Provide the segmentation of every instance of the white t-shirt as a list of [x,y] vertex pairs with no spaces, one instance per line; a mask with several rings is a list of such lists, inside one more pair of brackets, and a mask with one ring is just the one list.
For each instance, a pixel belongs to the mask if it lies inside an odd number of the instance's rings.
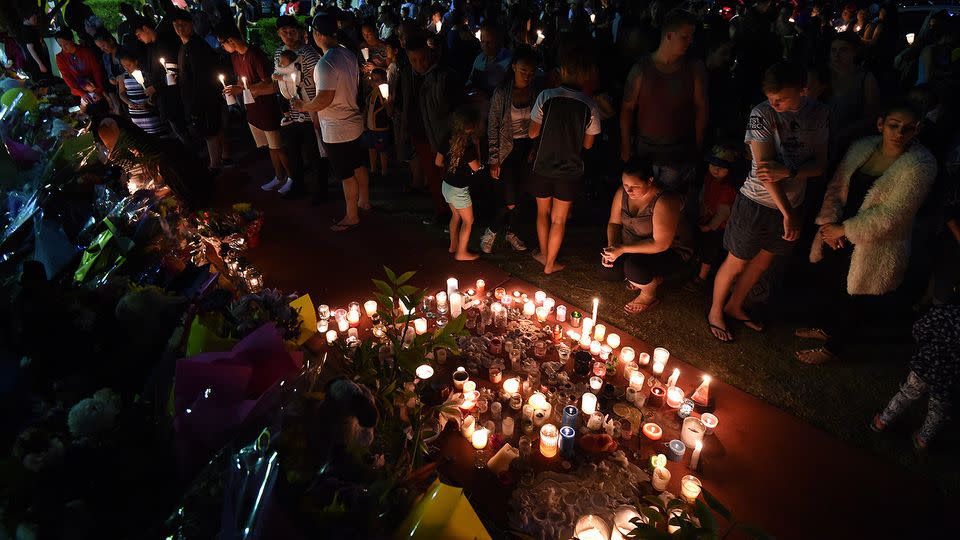
[[357,57],[346,48],[338,47],[329,50],[321,57],[314,69],[314,79],[317,92],[331,90],[335,92],[333,101],[329,106],[318,113],[323,141],[327,143],[342,143],[352,141],[360,137],[363,131],[363,119],[357,103],[357,92],[359,81],[359,68]]
[[[777,113],[767,100],[753,108],[750,114],[744,141],[748,144],[752,141],[764,142],[773,141],[776,153],[776,159],[788,167],[798,169],[814,158],[818,148],[825,152],[829,135],[829,109],[817,101],[805,98],[799,110]],[[757,163],[754,159],[749,174],[740,191],[745,196],[757,203],[770,208],[777,208],[769,192],[756,175]],[[804,201],[806,180],[796,178],[780,182],[792,207],[796,208]]]

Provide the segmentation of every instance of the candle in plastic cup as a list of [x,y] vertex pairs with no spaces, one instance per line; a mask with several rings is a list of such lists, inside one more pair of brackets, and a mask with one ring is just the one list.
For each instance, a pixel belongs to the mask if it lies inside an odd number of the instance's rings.
[[475,34],[476,39],[479,40],[481,39],[481,32],[482,31],[478,30],[477,31]]
[[384,99],[388,99],[389,97],[389,86],[387,83],[383,83],[378,86],[379,90],[381,94]]
[[365,61],[369,61],[369,48],[365,48],[367,47],[361,49],[361,52],[363,56]]
[[912,45],[914,43],[915,39],[915,33],[907,33],[905,37],[908,44],[908,45]]
[[144,78],[141,70],[134,70],[131,74],[131,75],[142,87],[144,84]]
[[475,449],[483,449],[487,446],[488,438],[488,430],[484,428],[474,430],[472,437],[472,444]]

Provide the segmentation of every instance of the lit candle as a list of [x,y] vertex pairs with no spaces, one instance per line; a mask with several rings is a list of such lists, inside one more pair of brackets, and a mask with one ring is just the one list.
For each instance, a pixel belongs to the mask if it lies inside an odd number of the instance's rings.
[[439,34],[441,30],[442,25],[442,21],[438,21],[435,23],[436,33],[438,33]]
[[350,323],[348,317],[345,317],[338,320],[338,328],[340,332],[344,332],[348,331]]
[[388,99],[389,97],[389,86],[387,83],[383,83],[379,85],[378,84],[378,88],[381,94],[381,95],[384,99]]
[[597,376],[592,376],[589,380],[589,386],[592,392],[598,392],[602,389],[603,383],[603,379]]
[[477,388],[477,382],[470,380],[468,380],[463,383],[462,390],[465,394],[475,392]]
[[672,373],[668,380],[666,385],[668,388],[676,386],[679,376],[680,372],[678,368],[674,368]]
[[480,428],[475,430],[472,435],[472,444],[474,448],[479,450],[483,449],[487,446],[488,438],[488,430],[484,428]]
[[459,291],[459,286],[457,278],[453,277],[449,277],[446,282],[447,287],[446,288],[446,293],[448,297],[454,292]]
[[425,334],[427,331],[427,319],[423,318],[418,318],[414,320],[414,326],[416,334],[419,335]]
[[426,380],[433,376],[434,370],[431,365],[423,364],[418,367],[415,372],[418,379],[422,380]]
[[566,320],[567,310],[566,306],[561,305],[556,307],[556,318],[558,322],[565,322]]
[[462,310],[462,295],[458,292],[455,291],[449,295],[450,311],[450,315],[453,317],[460,317]]
[[[511,462],[515,459],[519,457],[519,450],[507,443],[502,446],[494,456],[487,461],[487,468],[496,475],[507,471]],[[504,422],[507,420],[513,420],[505,417]],[[512,422],[511,427],[512,430]]]
[[556,305],[556,301],[552,298],[551,297],[547,297],[543,302],[543,306],[549,311],[553,310],[554,306]]
[[338,334],[336,330],[330,330],[326,331],[326,339],[328,343],[328,344],[332,344],[336,341]]
[[681,435],[680,439],[686,446],[691,447],[695,446],[697,442],[702,441],[704,435],[705,427],[702,421],[698,418],[697,418],[691,416],[684,419],[681,430]]
[[131,74],[132,77],[142,86],[144,86],[144,78],[141,70],[137,69],[139,70],[134,70]]
[[709,413],[703,413],[700,418],[704,425],[704,431],[705,435],[712,434],[714,430],[718,424],[718,417],[713,414]]
[[601,343],[595,340],[590,343],[589,349],[591,354],[592,355],[596,356],[600,354],[601,350]]
[[365,47],[361,49],[361,52],[363,56],[365,61],[369,61],[369,55],[370,53],[369,48]]
[[594,339],[601,342],[603,341],[606,334],[606,326],[602,324],[596,324],[594,327]]
[[576,428],[579,415],[579,410],[576,406],[568,405],[563,408],[562,425],[571,427]]
[[915,33],[908,33],[905,35],[908,45],[912,45],[914,43],[915,39]]
[[[635,360],[636,356],[635,350],[631,347],[624,347],[620,352],[620,358],[624,363],[629,364]],[[617,334],[612,334],[608,339],[608,345],[611,337]],[[619,341],[619,335],[618,338]]]
[[703,445],[702,441],[698,440],[695,444],[694,450],[691,458],[690,467],[691,470],[696,470],[698,467],[700,457]]
[[597,398],[595,394],[587,392],[582,395],[581,402],[581,409],[585,415],[592,415],[596,412]]
[[435,299],[438,307],[438,309],[446,310],[447,302],[447,295],[445,292],[441,291],[435,295]]
[[541,307],[537,307],[535,311],[538,322],[545,322],[547,318],[549,313],[549,309],[543,306],[539,306]]
[[481,279],[477,279],[475,286],[478,295],[483,295],[485,290],[485,280]]
[[666,348],[658,347],[654,349],[653,360],[655,364],[661,364],[665,365],[669,359],[670,355],[669,351]]
[[472,439],[473,434],[476,428],[476,423],[475,418],[471,415],[467,415],[463,420],[461,424],[461,432],[464,437],[468,439]]
[[649,364],[651,358],[649,354],[645,352],[644,352],[640,354],[638,359],[639,365],[644,366]]
[[514,418],[507,416],[502,419],[501,426],[502,432],[505,437],[510,437],[513,435],[514,427]]
[[650,422],[643,425],[642,430],[645,436],[652,441],[656,441],[661,439],[663,433],[662,430],[658,424]]
[[668,459],[676,462],[680,462],[685,452],[686,448],[682,441],[676,439],[672,439],[667,445],[668,452],[667,453]]
[[605,361],[609,360],[611,355],[613,351],[613,348],[605,344],[601,346],[600,355],[601,360]]
[[523,304],[523,315],[528,318],[535,315],[536,305],[532,302],[528,301]]
[[592,320],[594,323],[597,321],[598,311],[599,299],[597,298],[593,298],[593,303]]
[[545,35],[543,31],[539,29],[537,31],[537,36],[536,45],[540,45],[544,40],[545,39]]
[[681,404],[684,398],[684,394],[683,390],[675,386],[667,388],[666,401],[667,405],[672,408],[678,408]]
[[320,319],[317,323],[317,332],[323,334],[325,334],[328,330],[329,321],[326,319]]
[[711,381],[711,377],[708,375],[704,375],[702,383],[700,385],[693,394],[691,398],[696,404],[704,407],[708,405],[709,401],[709,385]]
[[374,300],[369,300],[364,303],[364,309],[368,317],[372,318],[377,312],[378,306],[377,302]]
[[546,398],[543,394],[539,392],[534,392],[530,397],[527,402],[536,409],[545,409],[548,404]]
[[652,370],[653,375],[657,378],[658,378],[662,375],[664,368],[664,364],[654,363],[651,368]]
[[664,491],[666,489],[671,477],[670,471],[666,468],[661,466],[654,469],[654,472],[652,476],[652,486],[658,491]]
[[534,297],[535,301],[538,306],[542,305],[544,301],[546,298],[546,294],[543,290],[538,290],[537,292],[536,290]]
[[562,456],[567,459],[571,459],[573,457],[575,450],[574,440],[575,436],[575,429],[570,426],[562,426],[559,431],[560,437],[559,444],[559,448]]
[[159,62],[162,67],[166,68],[166,63],[164,58],[162,56],[160,59],[159,57]]
[[582,322],[582,330],[581,330],[583,334],[588,336],[592,336],[593,327],[595,323],[594,319],[586,318]]
[[629,387],[634,389],[637,391],[641,391],[645,380],[645,376],[642,372],[638,371],[634,371],[630,373],[629,383]]
[[590,19],[591,23],[595,23],[596,17],[597,16],[593,13],[590,14]]
[[463,391],[465,383],[469,380],[469,374],[464,367],[460,366],[455,371],[452,377],[454,382],[454,386],[457,391]]
[[567,331],[566,335],[570,339],[572,343],[577,343],[579,342],[581,338],[581,334],[575,330],[572,330],[572,329]]
[[540,451],[543,456],[549,458],[556,456],[558,449],[558,443],[559,433],[557,428],[552,424],[544,424],[540,430]]
[[505,393],[510,396],[514,395],[518,393],[520,388],[520,382],[518,378],[508,378],[503,383],[503,388]]
[[347,315],[347,320],[348,324],[354,326],[359,323],[360,315],[359,311],[350,310]]
[[[621,339],[619,335],[615,333],[612,333],[607,336],[606,343],[613,349],[619,348],[621,343]],[[633,360],[633,358],[630,359]]]
[[580,343],[581,348],[589,350],[591,343],[590,335],[587,331],[581,334],[579,343]]
[[223,86],[224,90],[226,90],[225,77],[225,75],[224,74],[220,74],[218,77],[219,80]]
[[245,90],[248,90],[247,80],[245,76],[241,76],[241,78],[242,84]]
[[696,477],[691,475],[687,475],[681,478],[681,496],[683,500],[690,504],[694,504],[701,493],[702,487],[702,482]]
[[481,39],[481,30],[477,30],[475,34],[476,39],[479,40]]
[[358,331],[356,328],[350,328],[348,331],[348,338],[358,339],[359,336]]
[[609,525],[604,519],[599,516],[593,515],[588,515],[580,517],[575,527],[574,536],[580,540],[609,540],[611,534]]

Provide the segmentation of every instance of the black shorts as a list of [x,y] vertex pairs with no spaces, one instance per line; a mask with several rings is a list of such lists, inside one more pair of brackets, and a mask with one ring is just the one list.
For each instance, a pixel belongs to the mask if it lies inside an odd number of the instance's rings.
[[581,181],[581,177],[548,177],[535,173],[531,173],[528,178],[528,192],[536,198],[552,198],[566,202],[571,202],[575,199],[580,187]]
[[339,143],[332,143],[324,142],[324,147],[326,150],[332,171],[336,178],[340,180],[345,180],[355,176],[355,170],[366,165],[367,157],[367,152],[362,143],[360,136],[356,139],[351,141]]
[[751,260],[763,249],[776,255],[789,255],[795,245],[795,241],[788,241],[784,239],[783,216],[779,210],[761,205],[738,193],[732,208],[730,217],[726,225],[723,241],[724,248],[735,257],[742,260]]
[[682,269],[684,261],[681,255],[672,248],[665,251],[652,254],[623,254],[615,261],[613,267],[601,267],[599,277],[606,281],[621,281],[626,280],[641,285],[647,285],[658,277],[670,277]]

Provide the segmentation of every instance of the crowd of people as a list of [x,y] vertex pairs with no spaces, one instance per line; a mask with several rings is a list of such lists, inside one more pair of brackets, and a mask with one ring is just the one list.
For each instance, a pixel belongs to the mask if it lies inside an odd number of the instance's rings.
[[[470,241],[478,231],[480,252],[491,253],[500,237],[515,251],[528,250],[519,224],[536,222],[533,255],[547,275],[564,269],[560,256],[571,208],[589,196],[612,196],[605,240],[598,237],[600,277],[621,282],[639,294],[624,309],[634,315],[656,308],[662,282],[694,273],[685,287],[712,297],[704,335],[729,343],[740,328],[762,333],[766,325],[747,306],[759,282],[776,292],[790,264],[807,253],[826,305],[815,327],[798,329],[797,337],[823,341],[818,347],[797,352],[797,359],[810,365],[831,361],[881,316],[904,314],[924,299],[941,315],[925,318],[924,335],[948,344],[913,361],[937,364],[936,372],[916,366],[903,392],[926,388],[938,404],[917,443],[925,444],[946,418],[952,384],[932,383],[931,376],[957,382],[959,318],[955,311],[960,255],[957,106],[960,77],[960,19],[933,10],[920,29],[901,28],[896,4],[748,0],[744,3],[592,0],[455,0],[449,3],[389,0],[294,2],[274,5],[279,48],[266,52],[252,41],[248,30],[263,13],[259,2],[197,2],[192,12],[158,0],[138,11],[121,3],[124,20],[114,36],[82,13],[68,18],[56,37],[61,49],[55,60],[63,79],[95,119],[124,114],[146,137],[176,140],[204,156],[213,174],[233,163],[228,128],[240,113],[257,148],[266,147],[275,174],[260,187],[285,197],[326,196],[328,178],[341,182],[346,212],[331,228],[339,233],[358,227],[371,207],[371,177],[405,183],[407,190],[429,194],[433,212],[423,222],[449,228],[451,255],[458,261],[475,260]],[[32,75],[47,76],[36,13],[23,13],[23,62]],[[907,399],[901,394],[872,425],[880,430]],[[488,201],[494,206],[478,214],[475,204]],[[308,187],[308,170],[314,170],[317,184]]]

